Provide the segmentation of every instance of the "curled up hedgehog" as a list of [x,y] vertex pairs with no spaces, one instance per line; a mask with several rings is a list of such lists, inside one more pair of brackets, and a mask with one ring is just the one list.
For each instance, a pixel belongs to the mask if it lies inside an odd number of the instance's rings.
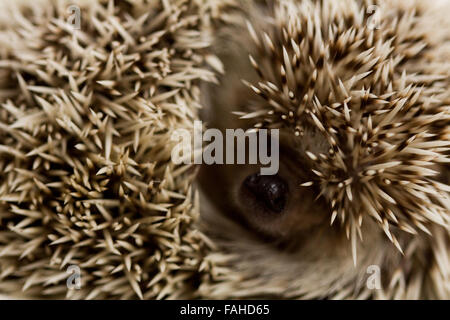
[[[115,1],[77,2],[81,22],[76,28],[70,22],[69,1],[45,1],[41,4],[8,5],[10,19],[0,26],[0,293],[15,296],[82,299],[245,298],[320,299],[450,299],[449,129],[450,109],[450,27],[441,12],[416,1],[301,0]],[[176,165],[171,161],[172,133],[177,129],[193,130],[194,121],[200,119],[210,128],[280,129],[279,173],[271,176],[258,175],[260,165]],[[75,289],[68,285],[69,267],[78,269],[81,282]]]

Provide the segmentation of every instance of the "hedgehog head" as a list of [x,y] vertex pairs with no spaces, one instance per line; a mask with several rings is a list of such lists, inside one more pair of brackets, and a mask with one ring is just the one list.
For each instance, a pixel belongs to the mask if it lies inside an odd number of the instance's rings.
[[[448,72],[437,65],[430,65],[439,43],[434,43],[429,29],[422,25],[417,11],[381,4],[376,7],[380,18],[377,25],[373,25],[365,6],[355,1],[279,1],[273,7],[273,20],[264,23],[256,19],[247,21],[248,31],[254,44],[249,60],[259,78],[256,82],[243,81],[259,98],[251,102],[245,113],[239,113],[243,119],[251,119],[256,128],[277,128],[290,131],[301,152],[299,156],[307,159],[311,178],[301,183],[301,188],[317,187],[322,198],[329,204],[331,224],[339,220],[354,245],[358,234],[362,238],[361,226],[365,219],[374,219],[397,248],[402,251],[393,229],[413,234],[420,232],[430,233],[429,225],[449,226],[447,185],[439,181],[440,172],[448,160],[449,135],[448,128],[449,111]],[[305,143],[312,134],[319,142],[313,145]]]

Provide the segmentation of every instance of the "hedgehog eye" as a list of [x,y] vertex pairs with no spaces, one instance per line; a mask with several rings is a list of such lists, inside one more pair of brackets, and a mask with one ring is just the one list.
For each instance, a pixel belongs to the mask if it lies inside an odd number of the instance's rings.
[[284,210],[286,204],[288,192],[288,183],[278,175],[260,175],[259,173],[255,173],[246,178],[243,183],[243,187],[247,193],[251,195],[256,203],[271,212],[280,213]]

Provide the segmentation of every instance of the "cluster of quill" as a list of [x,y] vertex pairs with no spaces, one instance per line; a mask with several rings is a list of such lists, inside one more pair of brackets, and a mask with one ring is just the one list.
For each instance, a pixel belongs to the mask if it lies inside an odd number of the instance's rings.
[[206,54],[211,38],[207,31],[212,21],[219,21],[220,1],[175,1],[103,1],[79,2],[79,6],[63,1],[28,2],[23,9],[16,5],[10,7],[0,33],[0,292],[33,296],[80,298],[166,298],[195,297],[198,284],[217,275],[214,263],[205,257],[210,247],[208,240],[194,225],[198,217],[198,199],[191,187],[196,171],[188,165],[176,166],[170,160],[172,145],[170,138],[173,131],[180,128],[190,129],[199,109],[199,82],[215,80],[215,75],[204,66],[220,67],[217,58]]

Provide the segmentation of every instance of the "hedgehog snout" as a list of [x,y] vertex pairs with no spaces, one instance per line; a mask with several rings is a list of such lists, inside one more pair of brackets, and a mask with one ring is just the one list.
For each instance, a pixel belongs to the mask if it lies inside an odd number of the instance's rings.
[[247,177],[244,181],[243,186],[255,199],[258,202],[272,213],[280,213],[284,210],[286,203],[289,190],[287,182],[277,174],[275,175],[260,175],[258,172]]

